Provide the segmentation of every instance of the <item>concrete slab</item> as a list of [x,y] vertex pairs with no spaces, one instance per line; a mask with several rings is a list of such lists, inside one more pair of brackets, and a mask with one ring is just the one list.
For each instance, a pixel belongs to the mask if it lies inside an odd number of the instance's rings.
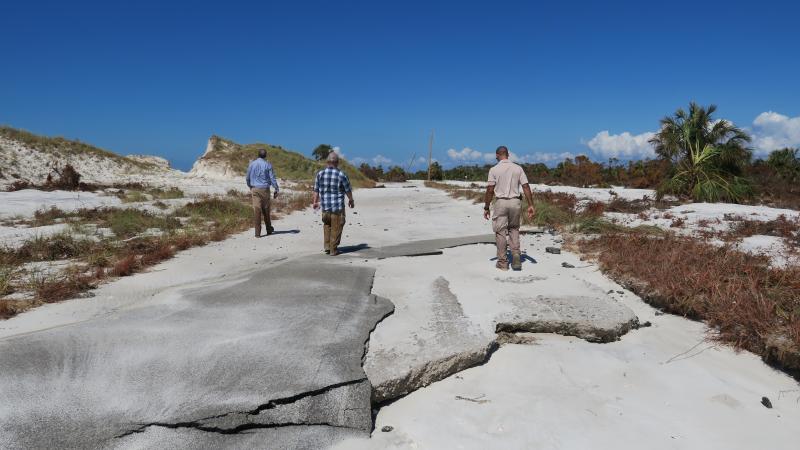
[[[104,447],[118,444],[120,436],[129,436],[150,428],[180,427],[227,435],[260,427],[283,427],[306,423],[346,429],[366,435],[371,426],[370,389],[361,365],[370,330],[393,309],[390,303],[369,293],[374,272],[371,268],[297,261],[256,272],[244,279],[209,285],[149,304],[141,304],[108,317],[0,340],[0,448]],[[295,441],[301,442],[305,427],[296,427]]]
[[[381,337],[373,343],[365,361],[364,369],[373,386],[373,402],[378,403],[399,397],[467,368],[483,362],[496,345],[492,335],[486,335],[465,316],[457,297],[449,290],[449,282],[440,276],[429,286],[427,294],[418,299],[427,306],[409,324],[406,314],[395,321],[387,321],[385,327],[381,326]],[[396,339],[403,339],[410,326],[412,330],[412,341],[399,345]],[[394,339],[389,340],[385,337],[397,333]]]
[[539,295],[534,298],[514,298],[515,310],[497,318],[496,332],[505,332],[554,333],[569,336],[575,336],[591,342],[605,343],[619,340],[622,335],[639,326],[639,320],[631,309],[610,299],[606,299],[600,296],[551,297]]
[[493,234],[485,234],[481,235],[477,235],[447,238],[411,241],[406,243],[378,248],[369,248],[345,255],[364,258],[377,259],[406,256],[425,256],[442,254],[443,249],[451,248],[465,245],[484,244],[495,244],[495,238]]

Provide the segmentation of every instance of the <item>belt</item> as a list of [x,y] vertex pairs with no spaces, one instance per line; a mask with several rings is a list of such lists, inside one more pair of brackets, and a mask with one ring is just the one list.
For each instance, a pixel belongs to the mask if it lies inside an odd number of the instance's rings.
[[507,200],[516,199],[521,200],[521,194],[520,196],[512,197],[496,197],[499,199],[503,200]]

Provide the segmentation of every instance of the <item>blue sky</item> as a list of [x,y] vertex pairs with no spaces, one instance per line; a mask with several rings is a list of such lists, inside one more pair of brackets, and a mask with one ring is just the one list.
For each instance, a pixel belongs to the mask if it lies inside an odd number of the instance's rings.
[[503,143],[524,161],[553,161],[566,155],[587,154],[597,159],[646,157],[650,151],[646,138],[657,129],[659,119],[692,100],[719,105],[719,115],[755,133],[754,147],[760,153],[772,146],[800,145],[800,35],[798,2],[547,2],[327,2],[125,2],[46,2],[33,0],[0,4],[0,122],[37,133],[75,138],[121,153],[158,153],[185,170],[203,152],[207,138],[214,133],[241,142],[269,142],[308,154],[320,142],[335,145],[349,160],[407,164],[412,155],[426,155],[429,130],[435,129],[434,157],[446,165],[482,161]]

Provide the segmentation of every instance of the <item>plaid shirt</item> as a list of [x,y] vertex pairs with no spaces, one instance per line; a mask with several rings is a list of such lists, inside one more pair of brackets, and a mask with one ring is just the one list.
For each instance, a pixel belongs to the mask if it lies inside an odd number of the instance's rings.
[[350,182],[346,174],[337,168],[327,167],[317,173],[315,180],[314,192],[319,194],[321,203],[321,207],[323,211],[336,212],[344,210],[344,203],[345,193],[351,192],[351,187]]

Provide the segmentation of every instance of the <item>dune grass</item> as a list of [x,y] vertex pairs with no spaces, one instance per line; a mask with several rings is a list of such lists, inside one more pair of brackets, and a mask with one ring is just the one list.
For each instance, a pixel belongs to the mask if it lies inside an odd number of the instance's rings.
[[[202,158],[206,159],[226,162],[236,173],[244,175],[250,162],[257,157],[258,151],[262,149],[267,151],[267,158],[275,169],[276,175],[281,178],[295,180],[311,180],[319,170],[325,167],[325,163],[310,159],[299,153],[276,146],[260,143],[242,145],[218,136],[212,136],[211,140],[214,150]],[[373,187],[375,183],[345,160],[341,160],[339,166],[349,177],[353,187]]]

